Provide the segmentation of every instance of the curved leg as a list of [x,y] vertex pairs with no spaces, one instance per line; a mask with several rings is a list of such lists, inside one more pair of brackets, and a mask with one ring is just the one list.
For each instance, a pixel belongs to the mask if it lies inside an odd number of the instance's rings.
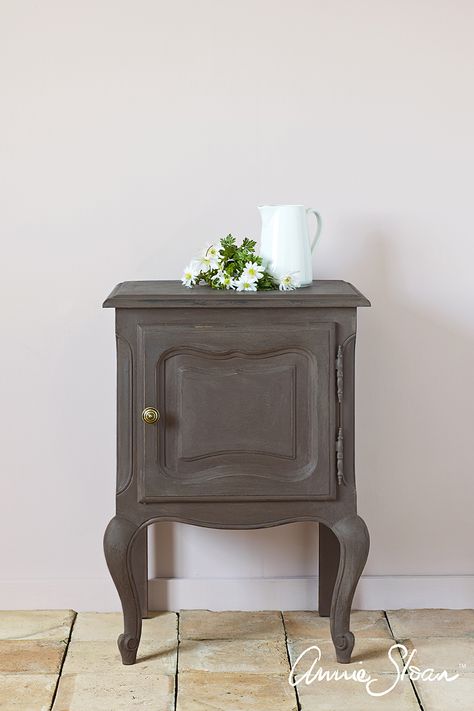
[[355,640],[353,633],[349,630],[351,605],[356,587],[368,556],[370,540],[368,530],[364,521],[359,516],[355,515],[341,520],[331,527],[340,544],[340,556],[339,567],[334,589],[331,610],[331,635],[335,648],[338,663],[349,663]]
[[339,541],[330,528],[319,522],[319,583],[318,608],[320,617],[329,617],[330,613],[334,587],[339,567],[340,553],[340,548]]
[[145,618],[149,616],[148,605],[148,564],[147,559],[148,555],[147,532],[146,526],[140,532],[134,541],[131,553],[133,574],[137,589],[140,603],[141,617]]
[[122,606],[124,618],[124,633],[119,636],[118,645],[123,664],[129,665],[135,663],[142,629],[140,602],[136,582],[133,575],[132,548],[137,537],[133,538],[137,530],[136,525],[116,515],[109,523],[104,535],[104,551],[108,567],[118,592]]

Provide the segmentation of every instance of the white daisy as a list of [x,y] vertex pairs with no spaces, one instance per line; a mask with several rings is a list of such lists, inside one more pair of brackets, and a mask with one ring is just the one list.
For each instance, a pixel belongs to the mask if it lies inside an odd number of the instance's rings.
[[213,278],[215,280],[217,280],[220,285],[224,285],[226,289],[234,288],[234,280],[229,274],[222,270],[219,270]]
[[256,281],[252,281],[246,278],[242,275],[235,283],[235,288],[239,291],[257,291],[257,285]]
[[211,263],[209,258],[205,256],[201,256],[198,261],[199,269],[200,271],[204,272],[208,272],[211,268]]
[[248,261],[245,265],[244,269],[242,273],[242,277],[249,281],[258,281],[263,275],[264,271],[264,267],[255,262]]
[[279,279],[279,290],[284,291],[289,290],[293,290],[299,287],[300,283],[298,279],[294,276],[295,272],[282,275]]
[[201,259],[206,261],[209,264],[210,268],[214,269],[218,268],[219,264],[219,248],[213,244],[209,244],[202,252]]
[[190,288],[195,285],[198,276],[200,272],[198,265],[193,262],[185,268],[182,278],[182,284],[187,287]]

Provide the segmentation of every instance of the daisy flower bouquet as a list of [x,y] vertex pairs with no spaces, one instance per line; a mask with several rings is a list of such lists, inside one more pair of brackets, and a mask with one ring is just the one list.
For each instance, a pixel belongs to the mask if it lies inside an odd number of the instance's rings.
[[189,288],[204,282],[214,289],[233,289],[238,291],[283,290],[291,290],[298,287],[299,283],[294,274],[286,274],[279,276],[271,273],[264,268],[261,257],[255,254],[256,241],[246,238],[238,245],[234,237],[230,234],[221,239],[219,245],[211,244],[204,249],[200,257],[194,260],[185,268],[182,279],[182,284]]

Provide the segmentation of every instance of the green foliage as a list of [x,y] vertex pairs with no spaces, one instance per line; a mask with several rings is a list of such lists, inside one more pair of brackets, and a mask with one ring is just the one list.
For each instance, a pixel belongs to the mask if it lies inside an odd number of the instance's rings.
[[[220,247],[218,251],[218,260],[214,259],[213,263],[209,266],[205,265],[197,275],[195,283],[203,281],[214,289],[222,289],[237,288],[237,282],[245,270],[247,262],[262,267],[262,258],[255,254],[256,241],[245,237],[239,246],[232,234],[228,235],[220,240]],[[277,289],[278,285],[269,272],[261,269],[262,273],[253,282],[258,290],[272,290]],[[206,257],[212,248],[207,249]]]

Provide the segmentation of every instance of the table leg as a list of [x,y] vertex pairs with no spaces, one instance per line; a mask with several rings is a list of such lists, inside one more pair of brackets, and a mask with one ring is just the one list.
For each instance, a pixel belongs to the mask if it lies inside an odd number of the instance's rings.
[[351,608],[354,592],[367,559],[370,541],[368,530],[365,523],[361,517],[354,515],[341,520],[332,526],[332,530],[339,540],[340,546],[340,557],[338,573],[334,588],[331,610],[331,635],[336,651],[337,661],[341,663],[349,663],[354,644],[354,635],[349,629]]
[[144,527],[137,536],[131,552],[132,558],[132,564],[133,576],[135,580],[140,603],[141,617],[145,618],[149,616],[148,607],[148,550],[147,527]]
[[319,615],[322,617],[330,617],[331,605],[335,583],[339,566],[340,552],[339,542],[337,538],[330,528],[320,522],[319,527],[319,596],[318,603]]
[[137,526],[126,519],[116,516],[110,522],[104,534],[104,551],[108,567],[121,601],[124,618],[124,633],[119,636],[118,645],[121,655],[123,664],[129,665],[135,663],[141,635],[142,623],[140,603],[136,581],[134,577],[132,562],[132,555],[135,542],[137,538]]

